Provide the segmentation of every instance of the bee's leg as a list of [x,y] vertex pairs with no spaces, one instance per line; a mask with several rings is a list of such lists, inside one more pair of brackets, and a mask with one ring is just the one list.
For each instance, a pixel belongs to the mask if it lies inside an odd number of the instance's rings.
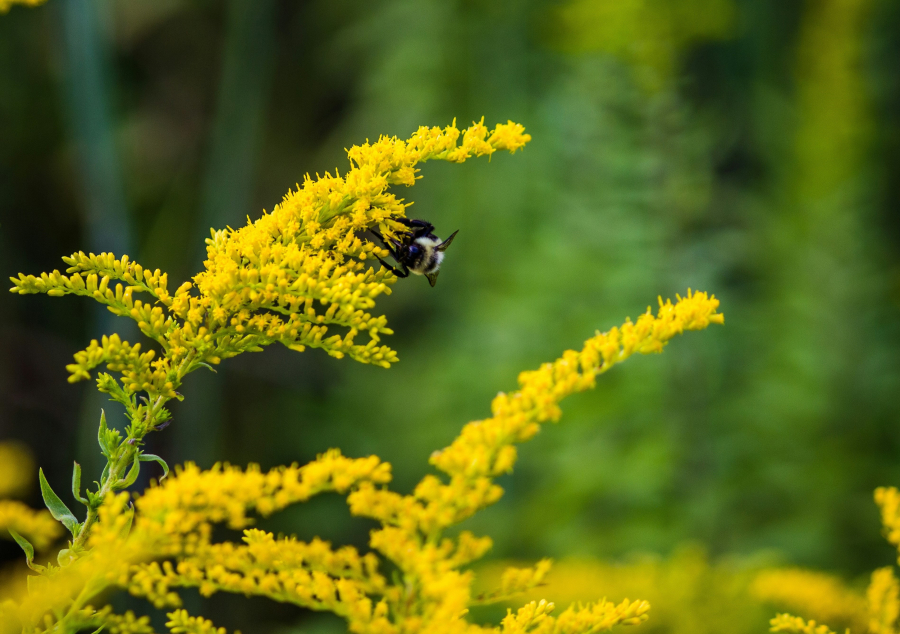
[[387,249],[390,255],[399,263],[400,259],[398,256],[398,250],[403,246],[397,241],[392,239],[387,241],[380,232],[376,229],[369,230],[382,242],[383,247]]
[[395,275],[400,278],[405,278],[409,276],[409,271],[405,266],[401,264],[401,269],[392,266],[376,256],[378,260],[385,268],[389,270]]

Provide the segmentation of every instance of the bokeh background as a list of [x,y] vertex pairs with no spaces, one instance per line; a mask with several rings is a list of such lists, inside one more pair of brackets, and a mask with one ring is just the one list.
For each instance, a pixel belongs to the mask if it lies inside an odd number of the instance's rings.
[[[517,375],[689,286],[719,296],[727,325],[675,340],[662,356],[634,359],[600,379],[596,391],[566,401],[564,419],[524,447],[502,502],[471,520],[467,528],[494,537],[497,558],[588,556],[611,562],[641,551],[667,557],[694,543],[712,558],[759,557],[834,571],[851,580],[896,556],[881,537],[872,489],[900,483],[900,5],[891,0],[386,0],[376,3],[351,0],[52,0],[37,9],[16,7],[0,19],[0,270],[4,276],[63,268],[59,257],[81,249],[127,253],[148,267],[169,271],[172,289],[200,269],[209,227],[236,226],[274,206],[303,175],[346,166],[343,148],[382,134],[406,136],[421,124],[523,122],[534,139],[522,153],[458,165],[429,164],[407,198],[416,201],[409,214],[433,221],[441,236],[460,229],[435,289],[420,278],[403,280],[382,300],[401,362],[388,371],[310,352],[270,348],[188,377],[171,426],[150,439],[150,450],[169,460],[271,465],[306,461],[331,446],[351,455],[377,454],[394,465],[398,490],[409,490],[422,475],[430,452],[447,444],[465,422],[485,416],[496,391],[514,389]],[[0,294],[0,438],[25,443],[52,482],[67,483],[73,459],[99,473],[95,434],[100,407],[118,415],[88,384],[67,384],[64,366],[90,339],[115,330],[134,338],[127,325],[82,299]],[[323,499],[271,519],[267,528],[365,546],[370,524],[350,517],[341,499]],[[287,607],[227,598],[215,602],[216,624],[257,632],[329,630],[336,624]],[[15,544],[2,542],[0,557],[19,558]]]

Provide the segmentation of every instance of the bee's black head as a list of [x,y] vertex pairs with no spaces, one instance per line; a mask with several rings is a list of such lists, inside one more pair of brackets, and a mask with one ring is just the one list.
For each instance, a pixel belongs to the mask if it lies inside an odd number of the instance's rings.
[[426,249],[421,245],[413,243],[403,248],[400,253],[403,263],[412,269],[418,269],[423,264],[423,260],[427,257]]

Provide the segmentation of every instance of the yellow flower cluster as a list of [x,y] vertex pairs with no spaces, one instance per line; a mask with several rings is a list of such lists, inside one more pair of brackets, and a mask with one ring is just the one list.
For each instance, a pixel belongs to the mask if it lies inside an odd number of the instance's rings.
[[876,502],[880,508],[883,527],[885,536],[889,543],[900,549],[900,491],[893,487],[880,487],[875,490],[874,496]]
[[[126,408],[134,393],[144,391],[153,399],[172,399],[186,374],[202,366],[277,342],[299,352],[308,347],[321,348],[331,355],[387,367],[398,359],[395,352],[380,342],[380,334],[391,334],[384,317],[371,314],[377,296],[388,291],[397,278],[383,267],[376,271],[365,262],[374,255],[387,258],[387,251],[361,236],[365,230],[376,229],[390,238],[405,227],[396,221],[403,218],[407,204],[390,191],[391,185],[414,185],[419,163],[431,160],[458,162],[503,150],[515,151],[531,140],[521,125],[509,122],[488,130],[481,121],[461,132],[454,124],[445,128],[422,127],[406,141],[390,136],[348,150],[351,167],[343,177],[336,173],[304,179],[303,185],[288,193],[273,211],[239,229],[212,230],[204,270],[170,294],[166,273],[145,268],[123,255],[76,253],[64,259],[68,271],[13,277],[13,293],[77,294],[93,298],[115,314],[133,319],[144,334],[163,348],[160,356],[112,336],[90,344],[69,367],[71,382],[86,379],[93,368],[105,363],[109,371],[121,373]],[[117,387],[101,377],[100,389],[117,397]],[[327,336],[330,326],[345,328],[346,333]],[[142,292],[150,296],[152,303],[133,298]],[[355,342],[361,332],[369,335],[366,343]]]
[[867,597],[869,609],[869,618],[868,629],[871,634],[895,634],[897,622],[900,612],[900,587],[891,567],[884,567],[873,572],[872,579],[867,592]]
[[[192,617],[184,610],[178,610],[167,614],[169,620],[166,624],[172,634],[226,634],[226,629],[221,627],[216,628],[211,621],[200,617]],[[237,630],[234,634],[241,634]]]
[[37,550],[44,550],[62,536],[63,530],[61,524],[54,519],[47,510],[36,511],[21,502],[9,500],[0,500],[0,531],[8,536],[8,529],[12,529],[33,543]]
[[500,634],[575,634],[608,630],[617,625],[636,625],[644,621],[650,606],[646,601],[630,601],[626,599],[618,605],[604,600],[587,606],[571,606],[557,617],[550,616],[555,606],[545,601],[532,602],[521,608],[514,614],[510,612],[502,623]]
[[867,628],[869,619],[866,598],[857,592],[848,588],[835,576],[819,572],[795,568],[762,570],[755,578],[750,588],[751,593],[759,599],[813,617],[820,622],[843,625],[854,631],[863,631]]
[[18,4],[31,7],[35,7],[43,4],[47,0],[0,0],[0,15],[8,12],[12,6]]
[[[582,351],[565,353],[562,359],[520,376],[521,391],[495,400],[493,418],[466,426],[460,438],[431,461],[451,475],[449,483],[427,475],[411,495],[403,496],[386,489],[391,477],[390,465],[374,457],[350,459],[331,449],[306,466],[280,467],[264,473],[254,466],[245,470],[219,465],[207,472],[189,464],[138,498],[133,511],[126,493],[106,496],[85,554],[40,577],[41,591],[18,604],[0,604],[0,621],[71,632],[95,614],[85,607],[87,601],[110,586],[124,587],[158,606],[180,607],[177,588],[196,587],[204,596],[222,591],[268,598],[341,615],[356,634],[523,634],[527,632],[566,634],[597,632],[621,624],[637,624],[645,619],[650,605],[645,601],[601,602],[574,606],[553,617],[553,604],[534,601],[507,615],[499,627],[477,626],[464,618],[470,606],[500,600],[543,583],[551,564],[545,559],[532,568],[512,568],[503,574],[498,588],[472,596],[473,572],[463,567],[484,555],[492,543],[465,531],[448,538],[442,531],[499,497],[501,490],[492,483],[492,477],[511,468],[515,456],[506,449],[533,436],[539,423],[559,416],[558,401],[571,393],[591,387],[595,376],[635,352],[658,352],[674,334],[722,322],[717,300],[703,293],[690,293],[675,304],[661,301],[658,316],[647,315],[589,340]],[[371,532],[369,554],[350,547],[335,548],[318,538],[308,543],[249,528],[254,512],[264,516],[328,490],[346,495],[352,513],[377,519],[382,526]],[[169,625],[173,632],[218,632],[210,623],[173,611]],[[211,542],[214,523],[244,530],[243,544]],[[387,561],[399,572],[390,582],[379,571]]]

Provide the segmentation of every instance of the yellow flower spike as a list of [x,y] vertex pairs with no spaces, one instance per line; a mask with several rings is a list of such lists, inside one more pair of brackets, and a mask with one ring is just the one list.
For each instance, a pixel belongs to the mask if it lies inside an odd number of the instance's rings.
[[886,567],[873,572],[870,585],[867,590],[867,597],[869,618],[868,629],[871,634],[895,634],[898,617],[900,617],[900,584],[894,574],[892,568]]
[[885,535],[888,541],[896,547],[900,548],[900,491],[893,487],[880,487],[875,490],[874,496],[876,502],[880,508]]
[[[386,249],[358,237],[358,232],[377,228],[392,236],[406,228],[395,220],[404,217],[407,204],[390,191],[392,184],[414,185],[418,163],[430,160],[462,161],[501,149],[516,150],[530,139],[517,124],[500,124],[490,133],[481,121],[466,129],[422,127],[406,141],[391,137],[349,148],[350,169],[342,175],[308,176],[270,212],[238,229],[211,230],[204,270],[169,294],[167,273],[142,266],[125,255],[76,253],[64,258],[68,270],[12,278],[14,294],[84,295],[106,305],[112,313],[134,319],[142,333],[160,345],[165,362],[151,367],[152,358],[139,355],[139,349],[120,342],[96,342],[78,354],[69,368],[72,383],[89,378],[91,370],[102,364],[122,378],[102,377],[101,388],[124,406],[133,425],[128,430],[139,435],[160,427],[169,418],[163,404],[175,396],[186,374],[203,366],[278,342],[295,351],[321,347],[329,355],[387,368],[398,360],[396,352],[386,345],[377,345],[379,334],[391,334],[384,316],[371,314],[376,298],[398,279],[389,271],[369,265],[369,254],[387,256]],[[140,425],[137,392],[146,391],[152,404]],[[330,333],[336,326],[346,334]],[[134,297],[142,293],[150,302]]]
[[807,621],[800,617],[793,616],[788,614],[779,614],[770,621],[770,632],[787,632],[793,634],[836,634],[824,624],[817,625],[813,620]]

